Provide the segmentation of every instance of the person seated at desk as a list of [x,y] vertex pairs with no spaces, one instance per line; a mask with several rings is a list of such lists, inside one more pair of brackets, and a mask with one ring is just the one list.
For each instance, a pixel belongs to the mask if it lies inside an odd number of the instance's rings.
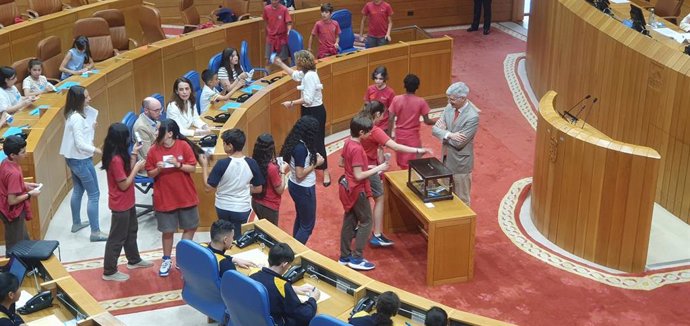
[[7,112],[8,114],[12,114],[31,105],[35,100],[35,96],[22,97],[15,85],[17,78],[15,69],[7,66],[2,66],[0,69],[0,112]]
[[233,93],[246,85],[246,79],[252,77],[248,75],[248,73],[243,71],[239,62],[239,56],[237,50],[233,48],[226,48],[222,53],[220,67],[217,72],[219,80],[224,91],[228,94],[233,94]]
[[[175,121],[179,127],[181,134],[186,137],[199,136],[203,136],[210,133],[208,125],[201,120],[196,109],[196,99],[191,87],[191,82],[186,77],[180,77],[175,80],[173,87],[172,101],[167,104],[167,117]],[[192,130],[192,127],[197,128]]]
[[434,306],[428,310],[425,319],[425,326],[448,326],[448,316],[445,310],[439,307]]
[[204,85],[200,98],[200,105],[201,115],[205,112],[216,102],[229,100],[232,93],[228,93],[225,95],[220,94],[216,89],[216,88],[219,83],[218,75],[210,70],[207,69],[202,72],[202,78]]
[[376,312],[370,315],[367,311],[361,311],[354,314],[349,320],[349,324],[356,326],[392,326],[393,322],[391,318],[396,315],[400,306],[400,301],[398,296],[394,292],[388,291],[378,296],[376,303]]
[[244,268],[257,267],[257,265],[252,262],[247,260],[226,255],[225,252],[233,247],[233,242],[234,228],[232,223],[228,221],[219,219],[212,224],[210,232],[211,241],[207,243],[202,243],[201,245],[209,249],[214,255],[218,264],[220,278],[228,270],[234,270],[236,269],[235,265]]
[[21,317],[15,312],[15,303],[19,300],[20,296],[19,286],[20,285],[16,276],[10,273],[4,272],[0,272],[0,326],[11,326],[26,325]]
[[[160,123],[160,119],[162,111],[162,104],[156,99],[152,97],[147,97],[142,101],[143,112],[138,117],[133,126],[133,133],[138,134],[141,139],[142,145],[138,152],[139,159],[146,159],[149,150],[156,140]],[[136,136],[133,135],[135,143],[137,141]]]
[[94,67],[94,62],[90,50],[89,41],[86,36],[80,35],[75,38],[72,48],[68,51],[60,65],[59,69],[62,73],[61,76],[61,80],[67,79],[71,76],[76,74],[78,75],[87,72]]
[[42,61],[35,59],[31,59],[28,63],[28,69],[29,75],[23,80],[22,85],[23,91],[26,96],[37,96],[43,93],[50,92],[56,92],[57,90],[55,86],[49,82],[45,76],[42,73],[43,70]]
[[[265,286],[269,297],[270,311],[272,317],[277,326],[307,326],[316,313],[317,309],[317,302],[320,297],[320,291],[311,285],[305,285],[301,287],[293,287],[291,283],[281,276],[289,269],[294,258],[294,253],[287,243],[277,243],[270,249],[268,257],[269,267],[264,267],[258,272],[250,276],[252,278]],[[307,301],[302,303],[297,295],[298,293],[309,296]]]

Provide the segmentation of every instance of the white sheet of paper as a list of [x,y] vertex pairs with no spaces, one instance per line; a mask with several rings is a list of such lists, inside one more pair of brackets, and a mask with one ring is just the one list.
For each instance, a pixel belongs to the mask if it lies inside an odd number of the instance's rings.
[[611,3],[620,4],[625,4],[630,2],[627,0],[610,0]]
[[164,168],[171,168],[175,167],[175,165],[171,163],[170,163],[167,161],[173,158],[173,155],[164,155],[162,158],[162,159],[164,163]]
[[55,315],[51,315],[44,317],[27,323],[28,326],[63,326],[66,324],[59,320]]
[[99,113],[99,111],[90,106],[86,106],[84,109],[84,111],[86,115],[86,119],[89,124],[93,124],[93,123],[97,122],[97,118]]
[[22,290],[20,294],[20,298],[19,299],[16,303],[15,305],[17,308],[22,307],[26,304],[27,301],[33,297],[31,294],[26,291]]
[[[317,303],[320,303],[330,298],[331,296],[327,293],[325,291],[321,291],[320,297]],[[298,295],[299,298],[302,303],[306,302],[309,298],[307,295]],[[319,290],[321,290],[320,288]]]
[[679,43],[683,43],[687,38],[689,33],[680,33],[676,31],[669,28],[658,28],[653,30],[667,37],[672,38],[677,42]]
[[239,258],[251,261],[252,262],[259,266],[268,266],[268,255],[261,250],[257,248],[236,254],[231,255],[235,258]]

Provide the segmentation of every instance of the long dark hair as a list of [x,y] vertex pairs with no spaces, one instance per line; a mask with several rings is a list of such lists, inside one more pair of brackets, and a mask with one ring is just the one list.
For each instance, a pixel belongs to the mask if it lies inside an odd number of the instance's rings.
[[317,152],[316,149],[316,143],[317,141],[316,136],[318,128],[318,120],[311,116],[302,116],[295,124],[288,135],[281,149],[280,154],[283,158],[285,162],[290,162],[293,153],[294,147],[302,141],[306,146],[310,154],[310,165],[315,165]]
[[84,109],[86,96],[85,93],[86,90],[83,86],[75,85],[70,87],[67,93],[66,102],[64,109],[64,115],[67,120],[72,115],[75,111],[85,117]]
[[104,141],[104,144],[102,160],[102,169],[107,171],[114,156],[119,156],[123,161],[126,173],[130,173],[131,171],[129,146],[131,141],[130,132],[125,124],[117,122],[110,125],[108,132]]
[[196,159],[198,160],[200,155],[201,155],[205,152],[197,144],[191,141],[183,135],[180,132],[179,126],[177,124],[173,119],[168,119],[161,121],[158,132],[158,135],[156,139],[156,144],[161,146],[166,133],[171,132],[173,133],[173,139],[180,140],[188,143],[194,153]]
[[[229,47],[222,51],[222,54],[220,66],[225,68],[228,74],[230,82],[235,80],[233,74],[233,69],[237,75],[243,72],[240,64],[239,57],[239,53],[235,48]],[[238,57],[238,63],[232,67],[231,63],[231,59],[232,53],[237,53]]]
[[7,84],[6,79],[9,79],[16,75],[16,73],[15,69],[9,66],[4,66],[0,67],[0,88],[4,89],[8,88]]
[[[272,135],[265,133],[258,136],[253,150],[252,157],[257,163],[259,166],[260,171],[266,180],[268,180],[268,166],[271,162],[275,162],[276,153],[275,152],[275,143]],[[273,186],[267,181],[266,186],[262,187],[262,192],[254,195],[255,198],[261,199],[265,197],[267,187]]]
[[84,63],[85,64],[89,63],[89,58],[90,60],[91,56],[89,41],[87,37],[82,35],[80,35],[75,38],[72,47],[77,49],[78,50],[83,50],[85,54]]
[[378,297],[376,305],[376,312],[372,315],[375,325],[380,326],[392,326],[393,322],[390,318],[396,315],[400,306],[400,301],[398,296],[394,292],[388,291],[383,293]]
[[195,109],[196,101],[193,87],[191,81],[185,77],[180,77],[175,80],[173,87],[172,100],[171,102],[174,102],[182,113],[186,113],[187,108],[184,104],[184,102],[177,93],[178,88],[179,84],[183,82],[188,84],[190,88],[190,95],[188,100],[190,103],[190,109],[193,110]]

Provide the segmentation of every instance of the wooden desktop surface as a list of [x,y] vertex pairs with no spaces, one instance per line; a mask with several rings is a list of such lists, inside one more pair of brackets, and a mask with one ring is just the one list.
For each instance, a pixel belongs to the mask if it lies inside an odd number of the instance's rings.
[[384,214],[384,232],[409,231],[415,231],[419,229],[419,225],[428,236],[427,255],[427,285],[437,285],[471,280],[473,276],[474,237],[476,222],[476,214],[454,195],[452,200],[435,201],[432,208],[426,206],[407,185],[408,171],[385,172],[384,185],[384,192],[388,194],[385,199]]
[[[527,74],[537,97],[543,97],[551,89],[560,95],[555,109],[560,112],[573,105],[588,94],[600,100],[592,107],[588,108],[587,123],[612,139],[625,143],[648,147],[658,152],[660,159],[656,184],[644,184],[643,188],[650,188],[655,192],[654,200],[685,223],[690,223],[690,132],[687,127],[690,116],[690,99],[687,95],[690,84],[690,56],[683,54],[678,44],[652,32],[652,38],[647,37],[625,26],[616,20],[600,12],[585,1],[573,0],[533,1],[527,45]],[[621,19],[629,19],[629,5],[610,5]],[[666,22],[666,27],[673,27],[670,23]]]

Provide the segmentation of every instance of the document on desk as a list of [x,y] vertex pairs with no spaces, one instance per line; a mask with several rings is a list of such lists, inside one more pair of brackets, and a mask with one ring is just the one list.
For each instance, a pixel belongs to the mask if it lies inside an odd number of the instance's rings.
[[264,266],[268,266],[268,255],[258,248],[232,255],[235,258],[239,258],[243,259],[248,260],[261,267]]
[[26,291],[22,290],[20,294],[20,297],[18,301],[16,302],[15,307],[20,308],[18,307],[23,307],[28,301],[30,299],[33,297],[31,294]]
[[611,3],[618,4],[624,4],[629,3],[629,0],[610,0]]
[[27,323],[28,326],[63,326],[67,323],[64,323],[58,319],[55,315],[50,315]]
[[[330,294],[329,296],[325,291],[321,291],[320,297],[317,303],[320,303],[330,298]],[[306,302],[309,298],[307,295],[298,295],[299,298],[302,303]]]
[[658,29],[653,29],[653,30],[662,35],[673,39],[678,43],[682,43],[687,40],[690,39],[690,33],[680,33],[672,29],[668,28],[656,28]]

